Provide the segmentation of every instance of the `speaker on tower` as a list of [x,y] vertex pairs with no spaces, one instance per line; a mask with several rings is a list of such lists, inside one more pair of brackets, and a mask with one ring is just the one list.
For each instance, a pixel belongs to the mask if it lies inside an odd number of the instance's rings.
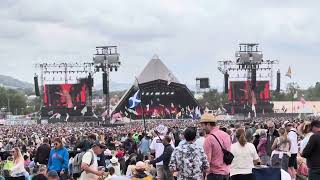
[[88,82],[87,87],[88,85],[88,90],[89,96],[92,96],[93,80],[93,79],[90,73],[88,76]]
[[108,94],[109,92],[109,86],[108,79],[108,75],[105,71],[103,74],[103,92],[104,94]]
[[228,91],[229,87],[228,89],[229,75],[227,71],[224,75],[224,89],[225,87],[224,91],[227,95]]
[[277,81],[276,92],[280,93],[278,92],[280,92],[281,80],[281,74],[279,69],[277,72]]
[[251,88],[253,91],[256,87],[256,68],[254,68],[256,67],[252,68],[251,75],[251,81],[252,85],[251,83]]
[[34,76],[34,82],[35,92],[36,96],[40,96],[39,86],[38,81],[38,76]]

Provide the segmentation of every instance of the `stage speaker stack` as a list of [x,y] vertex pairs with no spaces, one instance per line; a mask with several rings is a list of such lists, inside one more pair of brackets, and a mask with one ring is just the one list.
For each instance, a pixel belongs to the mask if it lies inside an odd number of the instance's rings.
[[90,73],[88,77],[88,82],[87,87],[88,85],[88,90],[89,96],[92,96],[93,80],[93,79]]
[[209,83],[209,78],[201,78],[200,81],[200,89],[206,89],[210,88]]
[[227,95],[228,91],[229,88],[228,87],[229,83],[228,85],[229,79],[229,74],[226,72],[224,75],[224,89],[225,87],[224,91]]
[[277,81],[276,92],[280,93],[278,92],[280,92],[281,78],[281,74],[279,70],[277,73]]
[[39,86],[38,81],[38,76],[35,76],[34,78],[34,82],[35,92],[36,96],[40,96]]
[[109,88],[108,85],[109,87],[108,79],[108,75],[105,71],[103,74],[103,92],[104,94],[108,94],[109,92]]
[[251,83],[251,88],[253,91],[256,87],[256,68],[254,68],[256,67],[252,68],[251,75],[251,81],[252,85]]

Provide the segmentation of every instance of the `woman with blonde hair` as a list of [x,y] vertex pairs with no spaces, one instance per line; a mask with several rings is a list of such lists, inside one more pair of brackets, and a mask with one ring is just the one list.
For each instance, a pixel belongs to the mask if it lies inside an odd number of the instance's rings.
[[236,137],[238,141],[234,144],[231,145],[231,152],[234,156],[234,158],[231,164],[231,170],[230,172],[231,180],[241,180],[245,179],[247,180],[251,180],[255,179],[255,178],[252,173],[252,169],[254,168],[254,165],[258,164],[260,160],[255,147],[252,143],[247,142],[246,138],[245,137],[245,130],[241,128],[240,128],[236,130]]
[[288,168],[289,162],[290,152],[291,142],[287,135],[285,128],[281,128],[278,130],[280,137],[279,137],[276,138],[271,148],[273,151],[271,157],[271,166],[280,168],[288,172]]
[[300,143],[300,152],[301,154],[308,143],[310,138],[313,134],[313,132],[311,130],[311,122],[307,121],[306,121],[300,126],[302,126],[301,131],[301,135],[302,133],[303,138]]
[[24,179],[27,173],[26,169],[24,167],[24,159],[20,150],[18,147],[16,147],[12,149],[11,153],[13,157],[14,163],[14,165],[11,171],[11,176],[16,178],[17,179]]

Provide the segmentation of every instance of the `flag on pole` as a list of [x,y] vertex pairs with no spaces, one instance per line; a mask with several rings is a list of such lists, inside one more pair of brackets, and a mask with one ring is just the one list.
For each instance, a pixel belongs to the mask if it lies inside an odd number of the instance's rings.
[[134,108],[139,105],[140,102],[141,104],[141,100],[139,96],[139,91],[141,90],[138,90],[133,96],[129,98],[129,107],[130,109]]
[[252,102],[252,106],[253,104],[257,104],[256,95],[255,97],[255,93],[252,89],[251,94]]
[[298,99],[298,91],[296,91],[294,95],[295,100],[297,97]]
[[288,71],[286,74],[287,77],[292,78],[292,73],[290,65]]
[[84,116],[87,111],[87,106],[85,106],[81,111],[82,116]]

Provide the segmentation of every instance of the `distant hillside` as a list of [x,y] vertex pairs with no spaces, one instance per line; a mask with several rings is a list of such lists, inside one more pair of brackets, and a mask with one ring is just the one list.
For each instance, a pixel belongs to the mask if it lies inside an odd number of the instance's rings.
[[34,86],[30,83],[24,82],[9,76],[1,75],[0,76],[0,86],[13,89],[32,89],[33,87]]

